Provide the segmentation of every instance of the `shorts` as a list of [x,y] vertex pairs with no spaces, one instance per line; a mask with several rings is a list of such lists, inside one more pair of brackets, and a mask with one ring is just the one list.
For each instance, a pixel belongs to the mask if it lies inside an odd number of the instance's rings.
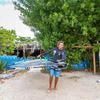
[[61,73],[61,70],[50,69],[50,76],[59,77],[60,77]]

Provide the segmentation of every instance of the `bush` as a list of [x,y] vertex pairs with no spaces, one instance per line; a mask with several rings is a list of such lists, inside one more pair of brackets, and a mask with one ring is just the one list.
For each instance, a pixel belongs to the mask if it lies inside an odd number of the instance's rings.
[[0,60],[0,71],[4,71],[4,69],[6,65],[6,63]]
[[49,70],[47,68],[43,67],[41,70],[42,73],[49,73]]

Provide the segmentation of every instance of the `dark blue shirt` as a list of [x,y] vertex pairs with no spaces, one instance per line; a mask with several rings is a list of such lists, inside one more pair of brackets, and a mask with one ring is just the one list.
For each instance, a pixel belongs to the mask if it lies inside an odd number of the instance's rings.
[[53,61],[56,62],[60,61],[61,62],[65,62],[66,58],[66,54],[65,50],[61,50],[57,48],[54,48],[53,51]]
[[43,54],[45,55],[51,53],[52,53],[52,57],[53,55],[52,60],[53,62],[57,63],[58,61],[65,62],[66,58],[66,54],[65,49],[61,50],[56,47],[57,48],[54,48],[50,50]]
[[57,48],[54,48],[45,53],[44,54],[44,55],[52,53],[53,58],[52,56],[52,62],[54,62],[54,65],[50,68],[52,69],[61,70],[59,67],[58,69],[59,63],[65,63],[61,66],[65,66],[66,65],[65,60],[66,62],[66,53],[64,49],[62,50],[61,50],[56,47]]

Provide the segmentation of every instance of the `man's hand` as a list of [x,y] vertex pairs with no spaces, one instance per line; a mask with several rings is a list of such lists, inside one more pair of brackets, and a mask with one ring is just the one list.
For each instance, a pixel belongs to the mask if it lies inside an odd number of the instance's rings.
[[42,57],[41,56],[41,54],[36,57],[38,58]]
[[57,60],[58,63],[62,61],[63,60]]

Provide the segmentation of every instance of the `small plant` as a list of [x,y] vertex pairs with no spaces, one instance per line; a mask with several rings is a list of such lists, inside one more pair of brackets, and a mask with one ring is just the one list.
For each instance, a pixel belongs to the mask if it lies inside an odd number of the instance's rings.
[[6,63],[0,60],[0,72],[3,72],[6,65]]
[[42,74],[43,73],[49,73],[49,70],[44,67],[41,69]]

